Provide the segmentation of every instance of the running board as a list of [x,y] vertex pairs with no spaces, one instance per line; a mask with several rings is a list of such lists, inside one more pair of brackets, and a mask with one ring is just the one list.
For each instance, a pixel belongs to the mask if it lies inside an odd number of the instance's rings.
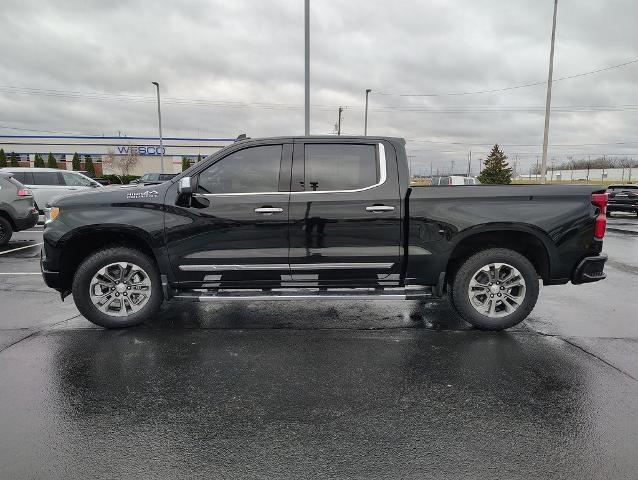
[[299,289],[284,289],[243,290],[237,289],[199,290],[176,291],[173,298],[177,299],[203,302],[214,301],[274,301],[297,300],[415,300],[432,297],[432,287],[408,287],[406,288],[387,288],[381,289],[369,288],[354,288],[348,289],[344,288],[326,289],[315,288]]

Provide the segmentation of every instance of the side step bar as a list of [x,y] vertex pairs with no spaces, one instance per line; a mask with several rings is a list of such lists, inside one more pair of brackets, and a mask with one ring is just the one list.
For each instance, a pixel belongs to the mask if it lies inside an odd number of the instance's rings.
[[233,289],[176,291],[173,299],[188,300],[201,302],[216,301],[274,301],[297,300],[414,300],[433,297],[431,287],[404,287],[402,288],[386,288],[382,289],[368,288],[348,288],[325,289],[314,288],[296,289],[248,290]]

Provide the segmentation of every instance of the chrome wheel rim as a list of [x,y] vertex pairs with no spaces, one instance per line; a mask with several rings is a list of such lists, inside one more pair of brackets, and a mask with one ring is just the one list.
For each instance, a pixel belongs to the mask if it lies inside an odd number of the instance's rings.
[[515,312],[522,304],[525,298],[526,290],[526,283],[520,271],[511,265],[504,263],[490,263],[477,270],[472,277],[468,289],[468,297],[472,306],[478,313],[491,318],[499,318],[507,316]]
[[90,299],[95,307],[104,314],[115,317],[127,317],[140,311],[148,302],[151,296],[151,280],[146,271],[137,265],[129,262],[118,262],[107,265],[101,269],[92,277],[89,288]]

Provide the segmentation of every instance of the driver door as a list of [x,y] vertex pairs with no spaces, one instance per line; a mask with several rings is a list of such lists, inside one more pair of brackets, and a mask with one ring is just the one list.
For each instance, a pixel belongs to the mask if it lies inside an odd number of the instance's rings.
[[275,286],[280,284],[282,275],[289,275],[288,210],[292,145],[279,142],[239,148],[214,162],[193,178],[196,189],[189,206],[176,206],[173,212],[167,212],[166,221],[167,242],[170,259],[177,280],[189,287],[205,284],[212,286]]

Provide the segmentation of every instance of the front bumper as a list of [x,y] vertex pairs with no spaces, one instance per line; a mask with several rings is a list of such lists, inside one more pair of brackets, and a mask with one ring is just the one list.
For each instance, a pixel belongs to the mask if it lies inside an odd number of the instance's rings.
[[45,283],[48,287],[61,291],[62,287],[61,276],[60,272],[56,271],[49,270],[48,261],[46,255],[46,248],[42,248],[41,251],[40,266],[42,275]]
[[606,278],[606,274],[604,272],[604,265],[608,258],[606,255],[599,255],[597,256],[590,256],[582,259],[574,271],[572,278],[572,283],[576,285],[586,283],[596,282]]

